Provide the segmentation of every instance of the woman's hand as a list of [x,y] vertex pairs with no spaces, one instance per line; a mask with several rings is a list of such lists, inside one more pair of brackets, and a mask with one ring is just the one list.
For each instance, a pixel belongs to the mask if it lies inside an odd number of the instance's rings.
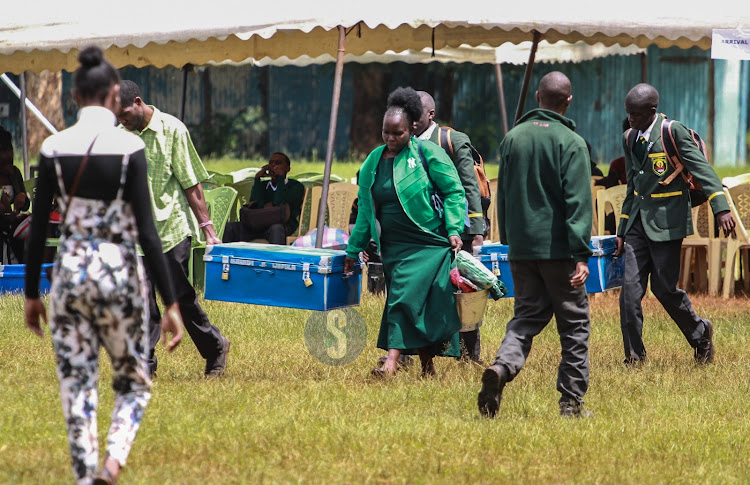
[[26,193],[20,192],[14,197],[13,205],[15,214],[16,213],[17,214],[21,212],[20,208],[25,206],[27,199]]
[[[168,306],[162,318],[161,322],[162,334],[161,339],[165,344],[168,352],[172,352],[178,345],[182,339],[183,335],[183,320],[179,308],[178,303],[175,302]],[[168,332],[173,335],[170,341],[168,339]]]
[[352,258],[348,256],[346,256],[344,262],[343,274],[352,273],[353,271],[354,266],[357,262],[357,259]]
[[452,248],[457,252],[462,248],[463,243],[460,237],[455,235],[449,237],[449,240]]
[[47,323],[46,309],[40,298],[27,298],[25,304],[25,320],[27,328],[40,337],[43,337],[43,331],[40,324],[40,317]]

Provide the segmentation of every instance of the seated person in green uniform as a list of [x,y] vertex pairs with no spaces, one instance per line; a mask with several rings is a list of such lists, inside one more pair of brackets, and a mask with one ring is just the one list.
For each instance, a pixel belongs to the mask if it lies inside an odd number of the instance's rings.
[[[419,354],[423,376],[434,375],[433,355],[460,356],[458,333],[461,327],[455,304],[454,290],[449,275],[452,263],[452,249],[461,249],[466,205],[465,193],[454,164],[443,149],[428,140],[420,141],[413,136],[414,124],[422,115],[422,103],[418,94],[411,88],[399,88],[390,94],[383,122],[382,134],[385,144],[371,151],[360,169],[357,218],[347,246],[344,272],[351,271],[360,253],[374,240],[382,258],[387,294],[378,340],[378,347],[389,352],[383,365],[372,370],[374,377],[391,377],[397,372],[400,354]],[[441,212],[432,205],[432,196],[439,193],[445,203]]]
[[[255,180],[248,203],[251,207],[262,208],[287,204],[289,208],[289,217],[285,223],[275,223],[262,230],[251,230],[241,222],[232,222],[227,224],[223,237],[223,242],[248,241],[260,238],[266,239],[270,244],[286,245],[286,237],[291,235],[298,228],[305,190],[303,184],[296,180],[287,178],[287,174],[290,170],[290,160],[286,154],[277,152],[271,155],[269,162],[256,173]],[[260,178],[271,178],[265,181]]]

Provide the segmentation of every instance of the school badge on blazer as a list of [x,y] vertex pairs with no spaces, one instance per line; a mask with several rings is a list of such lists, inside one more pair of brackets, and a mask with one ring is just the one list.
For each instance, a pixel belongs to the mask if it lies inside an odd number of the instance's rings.
[[652,162],[652,169],[654,173],[658,176],[662,176],[667,170],[668,164],[665,153],[656,153],[654,154],[650,154],[649,157]]

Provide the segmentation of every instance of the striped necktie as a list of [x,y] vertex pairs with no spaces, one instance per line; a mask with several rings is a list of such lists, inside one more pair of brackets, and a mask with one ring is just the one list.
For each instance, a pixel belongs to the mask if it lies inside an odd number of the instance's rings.
[[646,153],[647,146],[647,142],[645,138],[641,135],[636,141],[633,150],[633,154],[636,160],[641,161]]

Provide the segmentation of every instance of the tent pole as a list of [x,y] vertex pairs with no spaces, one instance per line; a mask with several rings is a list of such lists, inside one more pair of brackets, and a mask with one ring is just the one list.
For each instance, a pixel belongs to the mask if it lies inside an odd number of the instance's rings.
[[[46,128],[51,134],[55,134],[59,131],[54,126],[27,97],[25,100],[25,105]],[[6,73],[0,74],[0,80],[4,82],[19,99],[21,99],[21,91],[10,78]]]
[[23,154],[24,174],[26,179],[30,178],[30,170],[28,156],[28,132],[27,123],[26,102],[27,98],[26,93],[26,79],[25,72],[20,74],[19,80],[20,87],[21,115]]
[[508,122],[507,117],[506,106],[504,96],[504,91],[503,84],[501,67],[500,63],[495,63],[495,71],[497,82],[498,93],[499,101],[499,106],[502,123],[503,131],[503,135],[507,134],[508,130]]
[[346,32],[344,27],[339,25],[338,28],[338,46],[334,82],[331,112],[324,173],[321,198],[317,222],[316,244],[315,248],[321,248],[324,234],[325,218],[327,207],[327,198],[330,179],[338,112],[341,90],[345,50],[345,40]]
[[538,31],[534,30],[533,33],[533,42],[525,72],[523,83],[514,121],[514,126],[522,116],[528,91],[537,49],[542,36]]
[[188,72],[190,64],[185,64],[182,68],[182,84],[180,110],[180,118],[179,116],[180,121],[184,122],[185,117],[186,95],[187,84]]

